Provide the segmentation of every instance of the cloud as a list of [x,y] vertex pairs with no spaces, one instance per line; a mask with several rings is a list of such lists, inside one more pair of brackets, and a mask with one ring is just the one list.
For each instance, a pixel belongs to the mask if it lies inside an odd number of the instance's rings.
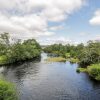
[[48,29],[54,31],[63,29],[65,27],[63,25],[59,25],[57,26],[53,26]]
[[86,36],[90,33],[82,32],[78,34],[81,36]]
[[91,25],[100,25],[100,9],[98,10],[94,13],[94,16],[89,20],[91,21],[89,21]]
[[100,35],[95,35],[97,36],[93,39],[95,40],[99,40],[100,42]]
[[0,0],[0,32],[7,32],[11,33],[11,35],[17,38],[23,38],[21,39],[27,38],[38,37],[45,36],[49,36],[55,34],[55,33],[50,31],[49,29],[50,27],[52,31],[62,28],[62,26],[53,26],[53,27],[48,24],[50,22],[57,23],[62,21],[66,19],[72,14],[76,11],[80,9],[84,4],[85,0],[11,0]]
[[53,32],[48,32],[47,28],[47,24],[45,20],[42,20],[42,17],[35,15],[37,14],[31,14],[33,15],[19,16],[14,16],[8,17],[1,15],[0,16],[1,16],[0,19],[0,32],[8,32],[12,34],[16,34],[14,36],[26,38],[24,37],[35,37],[44,35],[48,35],[47,36],[51,34],[52,36]]
[[76,42],[71,39],[67,37],[60,36],[56,37],[56,36],[51,37],[53,36],[49,37],[45,38],[47,39],[44,39],[40,38],[42,39],[38,38],[37,40],[41,45],[45,45],[58,44],[64,44],[65,45],[69,43],[70,44],[76,44]]

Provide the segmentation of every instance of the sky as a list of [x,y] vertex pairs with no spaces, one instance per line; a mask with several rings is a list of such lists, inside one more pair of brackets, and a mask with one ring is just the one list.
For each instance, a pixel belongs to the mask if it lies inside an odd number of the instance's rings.
[[57,43],[68,44],[66,43],[76,44],[81,43],[85,43],[90,40],[100,40],[100,0],[0,0],[0,34],[4,32],[8,32],[13,39],[23,39],[21,40],[34,38],[42,45],[47,45]]

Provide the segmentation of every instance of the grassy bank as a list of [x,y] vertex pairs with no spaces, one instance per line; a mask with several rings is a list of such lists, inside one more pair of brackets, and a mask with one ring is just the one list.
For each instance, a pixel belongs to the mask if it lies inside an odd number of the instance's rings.
[[46,61],[51,62],[66,62],[66,59],[62,57],[49,57],[51,58],[47,58]]
[[93,64],[90,66],[88,66],[87,70],[89,75],[96,80],[100,81],[100,64]]
[[91,65],[86,68],[77,68],[77,70],[75,71],[80,72],[86,72],[90,75],[89,76],[98,81],[100,81],[100,64],[93,64]]
[[0,80],[0,100],[18,100],[17,97],[15,87],[12,83],[4,81],[5,80]]
[[80,61],[76,58],[67,58],[67,59],[63,57],[50,57],[46,59],[46,61],[51,62],[64,62],[68,61],[72,63],[78,63]]
[[5,66],[13,65],[20,64],[31,61],[40,61],[41,57],[40,55],[36,57],[23,59],[17,60],[13,62],[9,62],[8,58],[5,57],[5,58],[0,57],[0,67]]

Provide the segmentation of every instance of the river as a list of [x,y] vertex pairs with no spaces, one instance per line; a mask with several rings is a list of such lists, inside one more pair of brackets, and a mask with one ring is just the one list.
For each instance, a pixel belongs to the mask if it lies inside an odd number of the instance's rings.
[[76,64],[72,64],[69,62],[64,62],[66,63],[60,62],[56,62],[48,63],[43,60],[46,59],[47,55],[44,53],[42,53],[41,56],[41,61],[36,61],[26,62],[20,65],[16,65],[6,67],[4,66],[0,68],[0,72],[1,76],[5,78],[7,80],[14,83],[15,84],[18,92],[19,100],[100,100],[100,83],[97,82],[90,79],[86,73],[80,73],[80,74],[76,72],[76,68],[79,66]]

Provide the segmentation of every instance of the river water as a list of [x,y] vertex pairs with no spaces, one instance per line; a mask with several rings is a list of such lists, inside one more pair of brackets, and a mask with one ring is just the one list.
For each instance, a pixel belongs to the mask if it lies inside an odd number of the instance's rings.
[[35,61],[27,62],[25,63],[20,65],[16,65],[5,67],[4,66],[0,68],[0,72],[1,76],[5,78],[7,80],[12,82],[17,85],[16,86],[18,92],[19,100],[100,100],[100,83],[97,82],[90,79],[86,73],[80,73],[80,74],[76,72],[76,68],[79,66],[76,64],[72,64],[69,62],[64,62],[66,63],[60,62],[58,62],[48,63],[43,60],[46,59],[47,55],[44,53],[42,53],[41,56],[41,61],[39,61],[33,62]]

